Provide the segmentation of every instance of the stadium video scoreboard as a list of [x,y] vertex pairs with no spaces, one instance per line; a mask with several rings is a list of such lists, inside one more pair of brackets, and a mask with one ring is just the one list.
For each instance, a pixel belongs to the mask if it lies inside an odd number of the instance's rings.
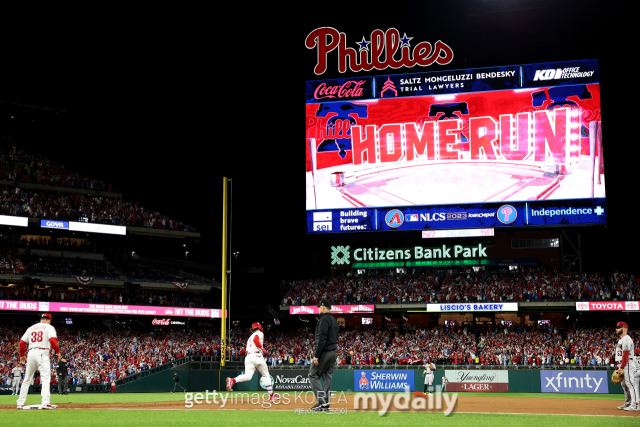
[[[463,70],[333,79],[306,82],[306,205],[308,234],[405,230],[423,230],[423,238],[430,238],[429,233],[447,230],[580,225],[603,225],[607,223],[601,126],[599,73],[596,59]],[[356,85],[359,90],[347,90]]]

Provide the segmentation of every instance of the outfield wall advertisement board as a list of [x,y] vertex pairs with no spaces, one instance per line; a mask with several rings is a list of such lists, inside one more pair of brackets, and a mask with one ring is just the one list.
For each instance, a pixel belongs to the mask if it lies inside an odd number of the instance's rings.
[[588,371],[565,370],[561,371],[540,371],[541,389],[542,393],[575,393],[598,394],[605,394],[609,393],[608,380],[609,372],[605,371]]
[[[359,83],[369,89],[347,100],[330,96],[317,97],[316,88],[325,81],[307,82],[306,113],[306,188],[307,231],[311,233],[553,226],[606,224],[606,212],[601,123],[600,89],[596,59],[548,64],[534,64],[486,69],[371,77]],[[336,79],[332,84],[343,84],[349,79]]]
[[363,370],[354,372],[354,391],[411,391],[415,391],[414,374],[414,370]]
[[446,370],[445,374],[449,382],[445,391],[479,392],[509,392],[509,385],[508,372],[505,370],[480,371],[458,370]]

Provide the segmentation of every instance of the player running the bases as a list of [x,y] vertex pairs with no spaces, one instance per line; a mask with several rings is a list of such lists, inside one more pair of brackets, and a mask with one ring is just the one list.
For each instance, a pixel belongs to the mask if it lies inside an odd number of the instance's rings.
[[263,377],[263,381],[269,394],[269,400],[272,402],[279,398],[279,395],[273,393],[273,387],[266,362],[264,356],[264,338],[263,329],[259,322],[251,324],[251,330],[252,334],[248,340],[246,349],[245,366],[245,373],[234,378],[227,377],[226,382],[226,387],[228,391],[232,391],[235,384],[239,382],[243,382],[251,380],[256,368]]
[[[60,361],[61,354],[57,340],[57,334],[55,329],[51,324],[52,316],[48,312],[41,315],[41,322],[30,327],[22,337],[19,345],[20,363],[26,363],[26,371],[24,380],[17,403],[17,409],[23,409],[28,393],[30,384],[37,369],[40,373],[42,404],[42,409],[54,409],[58,407],[50,404],[50,396],[51,364],[49,356],[49,352],[51,348],[56,352]],[[28,356],[24,356],[28,348],[29,350]]]

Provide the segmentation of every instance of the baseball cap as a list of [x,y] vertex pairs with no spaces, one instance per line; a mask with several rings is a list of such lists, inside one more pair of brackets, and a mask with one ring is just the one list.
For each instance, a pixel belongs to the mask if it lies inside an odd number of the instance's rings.
[[41,318],[47,318],[51,320],[52,320],[52,315],[48,313],[43,313],[45,314],[42,314]]
[[318,305],[318,307],[322,307],[323,306],[329,308],[327,309],[331,309],[331,304],[329,300],[327,299],[321,299]]
[[617,328],[624,328],[628,329],[628,327],[627,323],[623,322],[618,322],[617,324]]

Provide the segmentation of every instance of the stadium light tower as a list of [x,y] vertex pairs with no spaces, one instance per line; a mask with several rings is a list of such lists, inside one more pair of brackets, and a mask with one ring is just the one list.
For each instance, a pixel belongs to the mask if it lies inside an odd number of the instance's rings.
[[237,252],[233,252],[233,254],[235,261],[235,266],[237,269],[237,265],[238,257],[240,253],[238,250]]

